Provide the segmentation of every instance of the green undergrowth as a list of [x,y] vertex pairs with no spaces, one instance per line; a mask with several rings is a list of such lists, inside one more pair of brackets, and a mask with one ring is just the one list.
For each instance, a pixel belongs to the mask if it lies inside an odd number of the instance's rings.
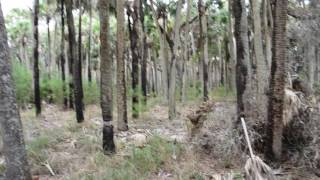
[[229,101],[234,100],[236,99],[236,95],[234,91],[232,91],[228,90],[225,86],[219,86],[215,88],[210,92],[210,94],[209,95],[211,99],[218,101],[225,101],[223,100]]
[[149,179],[153,175],[157,174],[160,170],[172,164],[184,151],[184,147],[180,144],[170,142],[158,136],[153,136],[143,148],[133,147],[129,148],[128,155],[124,156],[115,155],[111,157],[105,155],[100,151],[96,152],[93,157],[92,166],[96,168],[94,172],[90,171],[80,172],[74,175],[69,179],[96,180],[107,180],[111,179],[116,180],[122,180]]
[[[14,61],[13,64],[13,79],[15,83],[16,93],[17,97],[17,101],[20,106],[23,107],[27,106],[28,104],[32,104],[34,96],[33,95],[33,89],[32,72],[24,65],[18,62]],[[46,73],[40,73],[40,93],[42,100],[46,101],[47,103],[62,104],[64,95],[63,88],[63,83],[60,76],[59,72],[52,72],[50,76]],[[95,104],[99,103],[100,97],[99,88],[98,84],[94,81],[90,83],[87,81],[83,81],[84,101],[85,104]],[[65,95],[68,96],[69,87],[68,84],[69,80],[66,78],[66,90]]]

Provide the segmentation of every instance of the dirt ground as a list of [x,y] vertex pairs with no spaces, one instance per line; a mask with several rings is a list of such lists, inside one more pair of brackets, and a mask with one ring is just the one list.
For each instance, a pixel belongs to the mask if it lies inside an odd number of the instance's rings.
[[[150,138],[154,136],[158,136],[170,142],[181,144],[184,148],[184,152],[177,158],[173,154],[169,163],[165,163],[159,168],[141,179],[218,179],[231,174],[237,179],[242,179],[243,173],[243,167],[247,157],[245,154],[239,155],[234,152],[233,139],[225,130],[232,127],[232,119],[235,114],[235,102],[217,102],[213,111],[208,117],[208,119],[204,126],[208,127],[202,132],[203,137],[200,143],[190,139],[189,133],[191,125],[186,116],[200,104],[186,104],[178,106],[178,115],[176,119],[171,121],[167,120],[167,107],[160,105],[155,105],[145,112],[141,114],[139,119],[133,120],[129,117],[129,126],[130,130],[126,132],[115,132],[115,140],[117,147],[117,153],[113,159],[106,159],[100,155],[102,151],[101,146],[101,131],[102,123],[100,107],[95,105],[87,106],[85,112],[85,122],[81,124],[76,123],[75,116],[72,111],[63,111],[61,108],[54,105],[46,105],[44,109],[41,117],[36,118],[32,110],[23,111],[21,113],[30,161],[32,172],[35,176],[45,180],[76,179],[109,179],[107,178],[92,176],[91,177],[85,176],[81,177],[84,173],[89,174],[91,173],[96,175],[105,170],[97,163],[97,159],[114,163],[123,159],[123,157],[130,156],[130,147],[144,148]],[[307,176],[298,169],[288,168],[285,166],[281,168],[282,178],[287,179],[320,179],[313,175]],[[210,133],[215,132],[215,142],[210,142]],[[141,178],[127,178],[130,179],[139,179]],[[188,177],[183,175],[189,173]],[[224,138],[228,136],[228,141]],[[116,121],[116,113],[114,118]]]

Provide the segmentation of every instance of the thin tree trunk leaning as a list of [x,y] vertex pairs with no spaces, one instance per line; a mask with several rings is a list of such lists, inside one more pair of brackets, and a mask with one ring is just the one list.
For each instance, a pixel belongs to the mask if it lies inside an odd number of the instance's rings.
[[268,115],[268,119],[269,127],[267,128],[268,134],[266,153],[267,156],[276,160],[280,160],[282,156],[282,147],[283,125],[284,96],[285,94],[285,85],[287,72],[286,67],[286,32],[287,10],[288,0],[276,0],[275,3],[273,18],[274,16],[274,22],[272,42],[272,61],[271,72],[270,91],[269,100]]
[[75,104],[76,116],[77,122],[80,123],[84,121],[83,108],[82,94],[81,71],[81,63],[79,58],[77,55],[77,49],[75,37],[75,33],[74,20],[72,12],[72,0],[66,0],[66,7],[67,17],[68,31],[69,39],[68,37],[69,42],[70,58],[73,63],[72,70],[73,68],[73,73],[74,93]]
[[61,75],[62,81],[63,99],[64,108],[65,110],[68,106],[68,101],[66,89],[66,83],[65,64],[65,33],[64,26],[65,28],[64,11],[64,0],[60,0],[60,6],[61,24],[61,36],[60,53],[60,57]]
[[110,48],[108,40],[109,26],[109,0],[99,0],[99,6],[100,32],[100,40],[101,44],[100,49],[100,55],[101,63],[100,67],[101,75],[101,105],[103,121],[103,149],[106,154],[114,153],[115,151],[114,137],[112,121],[113,117],[112,111],[113,111],[113,97],[112,68],[113,64],[112,59],[109,52]]
[[251,80],[250,73],[249,46],[248,35],[247,36],[248,31],[247,12],[246,14],[245,0],[241,0],[237,1],[233,1],[232,11],[235,19],[234,30],[235,28],[236,50],[237,55],[236,70],[236,76],[237,98],[237,113],[239,122],[241,117],[245,117],[245,113],[247,109],[247,104],[246,102],[248,98],[246,96],[248,90],[250,87],[249,82],[250,78]]
[[122,131],[126,131],[128,130],[127,115],[127,107],[126,84],[125,73],[125,69],[124,44],[124,36],[125,38],[124,31],[124,22],[125,24],[124,15],[124,1],[122,0],[118,0],[117,3],[117,67],[117,101],[118,123],[118,130]]
[[39,66],[39,33],[38,26],[39,4],[39,0],[34,0],[34,4],[33,23],[33,51],[34,65],[33,69],[34,87],[34,101],[36,110],[36,114],[37,116],[41,114],[41,100],[40,93]]
[[199,50],[199,62],[201,62],[202,67],[199,68],[202,68],[203,82],[203,100],[206,101],[208,100],[208,73],[207,64],[205,61],[205,43],[207,34],[205,34],[206,32],[205,28],[207,27],[205,19],[205,8],[203,4],[202,0],[199,0],[198,3],[199,22],[200,35]]
[[9,54],[8,40],[6,32],[4,19],[2,11],[1,2],[0,4],[0,109],[0,113],[1,135],[4,146],[3,147],[3,151],[5,158],[6,164],[5,179],[12,180],[32,180],[30,170],[28,165],[27,156],[23,134],[22,128],[22,124],[20,118],[18,107],[16,101],[16,95],[13,83],[11,67],[10,66],[11,64]]
[[[128,25],[130,40],[131,47],[132,61],[132,87],[133,91],[132,100],[132,117],[134,118],[138,118],[139,116],[139,57],[140,59],[139,50],[139,0],[134,0],[133,5],[133,11],[131,11],[130,7],[127,8],[128,18]],[[132,23],[130,20],[129,15],[132,19]]]

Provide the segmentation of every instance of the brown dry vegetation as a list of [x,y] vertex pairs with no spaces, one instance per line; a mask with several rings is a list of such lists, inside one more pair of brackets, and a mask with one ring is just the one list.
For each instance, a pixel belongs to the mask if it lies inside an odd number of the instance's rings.
[[[175,120],[167,121],[167,107],[160,105],[154,105],[141,115],[140,119],[135,120],[129,119],[130,130],[126,132],[116,132],[115,140],[117,148],[117,154],[112,157],[105,156],[101,147],[101,132],[102,122],[100,108],[94,105],[86,107],[86,121],[79,125],[75,120],[73,111],[62,111],[59,107],[52,105],[47,105],[40,117],[36,118],[32,110],[22,111],[22,119],[27,145],[28,153],[33,175],[37,175],[42,179],[120,179],[217,179],[221,174],[225,177],[231,176],[235,179],[243,179],[244,165],[247,158],[247,152],[242,151],[237,144],[239,137],[235,137],[233,130],[233,125],[236,107],[233,101],[215,103],[214,107],[197,136],[190,140],[189,133],[192,125],[185,116],[198,107],[198,104],[186,104],[178,106],[179,115]],[[310,172],[308,178],[304,172],[305,166],[299,166],[293,167],[291,163],[281,167],[281,176],[285,179],[317,179]],[[135,139],[137,134],[147,136],[147,143],[142,139]],[[49,164],[55,174],[53,177],[45,164]]]

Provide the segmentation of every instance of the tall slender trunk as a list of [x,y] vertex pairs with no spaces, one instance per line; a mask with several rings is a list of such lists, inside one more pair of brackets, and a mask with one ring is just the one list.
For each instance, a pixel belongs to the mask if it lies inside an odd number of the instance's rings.
[[112,68],[113,62],[112,64],[112,59],[110,56],[110,48],[108,39],[109,29],[109,0],[99,0],[99,5],[100,33],[100,37],[101,47],[100,45],[101,64],[100,68],[101,74],[101,105],[103,121],[103,149],[107,154],[115,152],[114,135],[112,122],[113,118],[112,110],[113,111],[113,98]]
[[[139,35],[138,37],[139,29],[139,22],[138,24],[139,18],[139,0],[135,0],[133,4],[133,11],[130,10],[130,8],[127,8],[128,18],[128,25],[130,40],[131,45],[132,61],[132,87],[133,91],[132,100],[132,117],[134,118],[138,118],[139,116],[139,57],[140,59],[139,52]],[[132,23],[129,17],[130,15],[132,18]]]
[[92,80],[91,64],[91,50],[92,34],[92,18],[93,20],[92,13],[92,0],[90,0],[89,15],[89,29],[88,44],[88,68],[87,66],[88,70],[88,80],[91,84]]
[[124,25],[125,21],[124,16],[124,1],[122,0],[118,0],[117,3],[117,67],[117,101],[118,123],[118,130],[122,131],[126,131],[128,130],[127,109],[126,87],[125,70],[125,66],[124,47],[125,49],[124,39],[125,35],[124,34]]
[[144,15],[143,4],[146,8],[147,7],[146,0],[139,0],[139,8],[140,22],[142,31],[141,35],[142,41],[141,52],[142,50],[141,57],[141,86],[143,98],[143,102],[145,106],[146,105],[147,99],[147,63],[148,51],[147,36],[145,27],[144,22]]
[[180,34],[181,18],[181,12],[183,4],[182,0],[179,0],[177,3],[176,12],[175,23],[173,31],[174,33],[174,41],[172,42],[168,42],[171,52],[171,57],[170,70],[169,97],[169,119],[171,120],[175,118],[176,114],[176,103],[175,99],[176,91],[176,64],[177,60],[180,60],[181,55],[179,51],[180,48],[181,50],[180,38]]
[[262,39],[263,41],[261,29],[262,31],[261,24],[261,11],[262,1],[260,0],[253,0],[251,1],[252,7],[252,11],[254,34],[253,46],[256,63],[256,72],[257,76],[256,80],[257,88],[256,95],[255,95],[257,100],[256,102],[256,106],[258,110],[255,119],[260,121],[264,123],[267,118],[267,99],[266,92],[268,85],[269,78],[268,63],[265,56],[264,57]]
[[60,7],[61,25],[61,37],[60,52],[60,56],[61,76],[62,80],[63,100],[64,108],[67,108],[68,106],[68,101],[66,89],[66,83],[65,64],[65,27],[64,10],[64,0],[60,0]]
[[[235,86],[236,80],[235,82],[236,76],[235,78],[236,73],[235,73],[236,55],[235,46],[233,30],[233,21],[234,21],[232,17],[231,13],[229,13],[228,17],[229,21],[228,28],[228,37],[229,35],[228,43],[229,41],[228,45],[230,58],[229,66],[230,64],[229,71],[229,77],[230,81],[228,81],[229,86],[229,90],[233,91],[235,90]],[[229,12],[233,12],[232,11],[232,7],[231,2],[233,0],[229,0],[229,8],[228,6]]]
[[203,4],[202,0],[199,0],[198,3],[199,22],[200,35],[199,44],[199,62],[201,62],[202,67],[199,68],[202,68],[202,72],[203,78],[202,76],[203,84],[203,100],[206,101],[208,100],[208,74],[207,63],[205,59],[205,46],[207,33],[206,35],[206,29],[205,29],[207,26],[205,18],[205,8]]
[[78,0],[79,10],[79,16],[78,23],[79,21],[78,30],[78,62],[78,72],[80,80],[79,81],[80,85],[79,89],[78,89],[81,96],[82,102],[82,107],[84,110],[83,97],[84,97],[83,92],[82,75],[82,59],[83,55],[82,48],[82,7],[81,0]]
[[241,0],[237,1],[233,1],[232,11],[235,19],[234,30],[235,30],[236,48],[237,57],[236,68],[236,75],[237,97],[237,111],[238,119],[245,116],[245,113],[248,107],[246,102],[248,98],[246,96],[246,92],[250,89],[249,80],[251,79],[249,51],[248,31],[247,12],[246,14],[245,0]]
[[33,69],[34,87],[34,101],[36,109],[36,114],[37,116],[41,114],[41,100],[40,93],[39,68],[39,35],[38,24],[39,6],[39,0],[34,0],[34,5],[33,24],[33,51],[34,65]]
[[73,63],[72,70],[73,68],[73,73],[74,93],[76,116],[77,122],[80,123],[84,121],[83,109],[82,94],[81,72],[81,63],[79,57],[78,55],[77,57],[77,49],[75,37],[75,33],[74,20],[72,12],[72,0],[66,0],[67,19],[69,40],[70,58]]
[[270,7],[271,9],[269,0],[263,0],[263,24],[264,32],[265,50],[265,56],[267,63],[267,67],[269,71],[271,67],[272,55],[271,47],[272,43],[271,38],[272,20],[272,16],[269,15],[271,11],[270,9]]
[[[27,156],[22,128],[22,125],[16,100],[16,95],[13,83],[10,58],[9,55],[9,49],[4,19],[2,11],[1,2],[0,5],[0,109],[0,113],[1,135],[4,146],[3,151],[5,158],[6,164],[5,179],[17,179],[31,180],[30,169],[28,165]],[[37,8],[37,2],[35,2],[35,11]]]
[[283,126],[284,94],[285,96],[285,85],[287,72],[286,65],[286,47],[287,41],[286,36],[286,32],[287,10],[288,0],[276,0],[275,2],[273,18],[274,18],[274,22],[272,42],[272,62],[271,71],[270,92],[269,99],[268,116],[268,120],[269,126],[267,129],[267,136],[268,134],[266,153],[267,156],[276,160],[280,160],[282,156],[282,148]]
[[48,77],[51,78],[51,70],[52,56],[51,51],[52,53],[51,44],[51,40],[50,25],[50,17],[47,13],[46,19],[47,27],[47,33],[48,47],[47,51],[48,55],[47,53],[48,58],[46,64],[47,71],[48,73]]

